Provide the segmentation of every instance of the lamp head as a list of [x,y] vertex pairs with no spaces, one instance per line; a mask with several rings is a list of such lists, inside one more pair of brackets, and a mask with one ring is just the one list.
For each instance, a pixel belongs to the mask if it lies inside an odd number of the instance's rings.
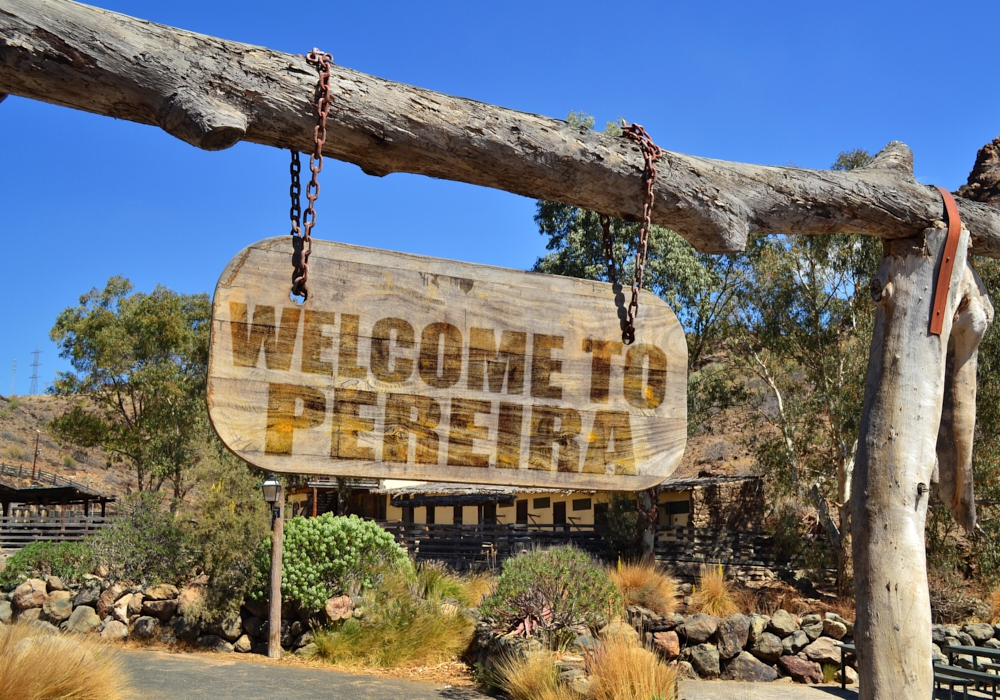
[[267,503],[273,505],[278,501],[281,488],[281,484],[276,480],[273,474],[268,476],[267,480],[262,484],[262,488],[264,499]]

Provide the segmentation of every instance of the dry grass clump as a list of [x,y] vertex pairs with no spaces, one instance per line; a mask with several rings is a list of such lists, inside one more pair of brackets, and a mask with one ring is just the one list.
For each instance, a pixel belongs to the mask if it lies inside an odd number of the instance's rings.
[[722,565],[714,567],[702,567],[698,584],[692,596],[692,607],[695,611],[710,614],[719,617],[725,617],[740,612],[733,597],[732,585],[725,579]]
[[660,615],[672,614],[675,610],[680,592],[678,583],[675,578],[658,571],[654,563],[622,563],[620,559],[616,569],[610,572],[610,577],[617,587],[625,604],[642,606]]
[[0,626],[0,696],[5,700],[120,700],[130,691],[121,668],[107,647],[91,637],[67,637],[47,634],[33,629],[27,624]]
[[663,663],[655,653],[619,637],[606,640],[601,648],[588,658],[588,668],[592,680],[595,700],[676,700],[677,675],[674,669]]
[[761,598],[757,592],[751,589],[745,588],[741,588],[733,592],[733,599],[735,604],[741,613],[748,615],[757,614],[761,612]]
[[558,683],[558,672],[549,655],[545,653],[533,653],[526,656],[510,655],[500,660],[497,666],[500,688],[514,700],[574,700],[577,696],[566,686]]

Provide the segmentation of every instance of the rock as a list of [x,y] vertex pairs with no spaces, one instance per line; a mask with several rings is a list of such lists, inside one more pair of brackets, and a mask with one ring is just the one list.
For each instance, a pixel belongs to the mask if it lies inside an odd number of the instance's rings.
[[563,671],[558,674],[558,682],[569,685],[574,679],[587,676],[584,670],[574,668]]
[[972,638],[976,645],[981,645],[994,636],[994,631],[991,625],[984,623],[971,623],[963,625],[961,631],[967,634]]
[[604,640],[616,639],[628,643],[637,643],[639,640],[639,634],[631,625],[617,617],[599,631],[600,638]]
[[806,634],[810,641],[814,641],[822,636],[823,632],[823,623],[821,622],[811,625],[802,627],[802,631]]
[[268,602],[265,600],[259,601],[249,598],[244,601],[243,609],[251,615],[259,618],[266,619],[269,617]]
[[242,622],[244,630],[251,635],[262,639],[265,635],[263,629],[266,624],[266,620],[251,614],[244,612],[242,615]]
[[931,627],[932,640],[934,643],[940,645],[945,643],[945,639],[946,635],[944,628],[945,627],[941,625],[936,624]]
[[593,695],[594,691],[593,682],[588,677],[584,676],[583,677],[575,678],[570,684],[570,688],[573,693],[580,697],[589,697]]
[[796,632],[782,640],[783,655],[792,655],[796,654],[809,644],[810,640],[802,630],[797,630]]
[[774,663],[782,656],[783,648],[781,639],[769,632],[764,632],[750,650],[752,654],[761,660],[767,663]]
[[585,652],[592,652],[601,648],[602,644],[599,640],[589,635],[580,635],[574,639],[573,646]]
[[823,682],[823,675],[821,666],[817,663],[802,659],[798,656],[783,656],[778,660],[778,664],[795,682],[817,684]]
[[810,614],[802,617],[800,623],[801,627],[821,623],[823,618],[817,614]]
[[717,645],[721,659],[729,659],[738,655],[743,650],[747,643],[750,627],[750,620],[748,616],[737,613],[722,620],[719,624],[716,634]]
[[187,618],[179,615],[174,624],[174,633],[179,640],[190,643],[196,641],[201,631],[200,625],[195,622],[189,622]]
[[803,652],[809,660],[822,664],[832,664],[839,665],[841,661],[841,649],[836,646],[836,641],[829,637],[821,637],[804,648]]
[[3,600],[5,601],[0,601],[0,623],[7,624],[11,624],[13,620],[13,610],[9,601]]
[[218,635],[206,635],[199,638],[196,643],[197,647],[202,648],[219,653],[232,653],[234,650],[234,646]]
[[16,622],[20,624],[30,624],[40,619],[42,611],[42,608],[29,608],[31,609],[21,610],[16,614]]
[[249,653],[252,649],[252,643],[249,636],[246,634],[242,634],[233,645],[233,651],[240,653]]
[[838,668],[835,678],[835,681],[839,683],[844,683],[847,685],[855,685],[858,681],[858,674],[851,666],[845,666],[843,670]]
[[81,634],[85,634],[100,625],[101,621],[93,607],[83,605],[75,608],[69,618],[64,624],[64,629],[68,632]]
[[203,580],[204,576],[199,576],[197,579],[186,586],[180,592],[177,597],[179,614],[189,616],[200,609],[202,605],[203,591],[207,579]]
[[46,582],[47,591],[50,593],[54,591],[68,591],[68,589],[59,576],[50,576]]
[[772,616],[767,629],[770,632],[781,638],[787,637],[799,628],[791,614],[782,609],[778,609]]
[[770,620],[768,616],[757,615],[755,614],[750,616],[750,622],[748,638],[748,646],[752,647],[765,631]]
[[132,638],[142,641],[148,641],[153,639],[158,635],[159,629],[159,619],[149,616],[141,616],[136,620],[132,630]]
[[708,641],[717,631],[720,621],[718,617],[703,613],[699,613],[687,619],[684,624],[678,627],[678,633],[686,638],[689,644],[700,644]]
[[[352,616],[353,604],[349,596],[344,595],[332,597],[326,601],[324,612],[328,621],[333,622],[341,620],[348,619]],[[268,617],[264,615],[260,617]]]
[[564,655],[555,662],[555,666],[562,671],[575,668],[584,669],[586,665],[586,660],[584,657],[575,655]]
[[99,579],[93,578],[84,580],[73,601],[74,607],[78,607],[82,605],[88,606],[96,608],[97,603],[101,594],[101,583]]
[[39,579],[28,579],[23,583],[16,587],[11,595],[11,601],[12,605],[15,609],[24,610],[41,607],[47,599],[47,594],[46,583]]
[[959,632],[957,637],[961,645],[970,646],[974,646],[975,642],[969,634],[965,632]]
[[286,620],[282,620],[280,639],[281,646],[287,649],[291,649],[293,645],[294,640],[302,634],[302,626],[299,620]]
[[42,619],[57,625],[68,619],[72,613],[73,609],[73,605],[69,591],[57,589],[51,594],[43,605],[42,610]]
[[132,592],[128,607],[128,615],[131,617],[140,615],[143,607],[144,597],[141,592]]
[[678,634],[672,630],[667,632],[659,632],[653,633],[653,647],[665,658],[670,659],[679,655],[680,650]]
[[[834,620],[827,619],[822,622],[824,635],[839,641],[847,635],[847,628],[844,623]],[[992,628],[989,629],[992,633]]]
[[179,594],[177,587],[169,584],[158,584],[160,585],[151,586],[145,589],[144,596],[144,600],[156,601],[175,600]]
[[221,637],[231,643],[236,641],[242,633],[242,622],[239,616],[233,615],[208,625],[205,630],[207,634]]
[[59,634],[59,628],[49,622],[42,620],[36,620],[31,623],[29,629],[34,634],[53,634],[51,635]]
[[102,639],[110,641],[124,641],[128,636],[128,629],[127,625],[117,620],[110,620],[104,627],[100,634]]
[[313,643],[314,641],[314,636],[311,631],[307,630],[293,641],[292,648],[298,649]]
[[702,643],[687,649],[691,665],[701,678],[710,679],[715,679],[719,677],[720,673],[720,657],[717,649],[713,644]]
[[675,669],[679,678],[684,679],[698,680],[698,675],[690,662],[683,660],[676,662]]
[[177,601],[173,599],[157,600],[147,600],[143,599],[141,607],[140,614],[150,616],[156,617],[162,621],[167,621],[175,614],[177,607]]
[[720,675],[722,679],[749,682],[773,682],[777,676],[776,670],[769,665],[763,663],[748,652],[742,650],[737,656],[726,663],[724,672]]
[[96,606],[98,616],[103,619],[112,613],[115,603],[125,592],[123,587],[119,584],[114,584],[101,593]]
[[298,649],[294,652],[296,656],[305,658],[309,658],[316,654],[318,648],[315,643],[311,643]]
[[129,593],[126,593],[116,601],[112,608],[112,615],[115,620],[128,624],[129,618],[129,607],[133,594]]
[[[995,637],[990,639],[983,643],[983,647],[994,649],[1000,649],[1000,640]],[[2,621],[2,613],[0,613],[0,621]],[[2,606],[1,602],[0,606]]]

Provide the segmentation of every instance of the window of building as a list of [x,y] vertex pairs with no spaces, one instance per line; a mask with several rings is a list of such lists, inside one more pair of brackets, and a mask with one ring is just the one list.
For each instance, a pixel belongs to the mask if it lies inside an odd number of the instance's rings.
[[515,520],[516,524],[528,524],[528,500],[526,499],[516,501],[516,518]]
[[535,498],[532,505],[535,510],[547,509],[551,507],[550,498],[548,497],[543,497],[539,498]]
[[583,498],[581,499],[574,499],[572,502],[572,511],[582,511],[591,510],[592,506],[592,498]]
[[496,504],[486,504],[481,507],[481,524],[497,524],[497,508]]
[[463,524],[463,508],[460,504],[453,507],[453,524]]
[[435,512],[436,508],[433,506],[427,506],[426,509],[426,513],[425,524],[435,524]]

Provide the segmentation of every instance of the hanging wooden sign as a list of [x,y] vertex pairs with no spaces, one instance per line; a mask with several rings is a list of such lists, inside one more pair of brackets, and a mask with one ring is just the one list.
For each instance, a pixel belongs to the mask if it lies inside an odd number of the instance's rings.
[[289,300],[292,240],[286,236],[267,239],[245,249],[226,266],[216,289],[213,308],[208,395],[209,416],[219,436],[234,453],[255,466],[275,472],[601,490],[638,490],[654,486],[672,473],[681,459],[686,439],[686,342],[680,325],[669,307],[653,294],[643,293],[635,344],[622,346],[612,285],[314,240],[309,265],[309,299],[301,305]]

